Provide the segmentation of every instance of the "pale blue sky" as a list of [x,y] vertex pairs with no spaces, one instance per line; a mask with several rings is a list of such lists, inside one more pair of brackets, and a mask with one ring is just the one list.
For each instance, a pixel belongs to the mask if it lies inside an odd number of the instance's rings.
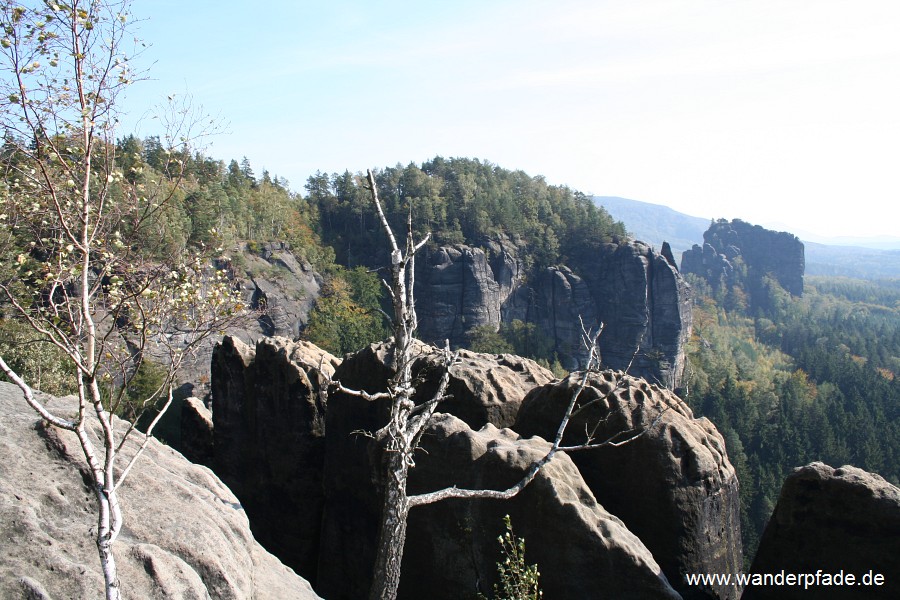
[[597,195],[615,195],[666,205],[695,216],[741,218],[760,224],[778,223],[824,235],[900,235],[900,1],[682,0],[583,1],[494,0],[441,2],[371,1],[291,2],[135,0],[140,35],[152,45],[142,60],[154,60],[150,81],[138,83],[129,93],[123,131],[154,134],[154,122],[137,118],[169,93],[186,94],[228,123],[228,134],[214,138],[209,155],[227,160],[247,156],[258,175],[264,169],[288,179],[298,192],[313,171],[351,171],[426,160],[438,155],[476,157]]

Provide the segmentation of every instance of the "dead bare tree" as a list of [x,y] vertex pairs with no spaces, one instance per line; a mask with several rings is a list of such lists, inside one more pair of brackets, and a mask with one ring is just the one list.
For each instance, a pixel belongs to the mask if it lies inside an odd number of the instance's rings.
[[406,493],[409,470],[414,467],[414,453],[424,432],[440,403],[446,396],[452,368],[456,358],[447,344],[442,352],[443,372],[436,391],[431,398],[417,405],[413,399],[416,389],[412,366],[416,357],[413,342],[417,325],[414,296],[415,254],[428,242],[428,235],[418,242],[414,240],[410,217],[407,222],[407,236],[403,249],[399,246],[379,199],[374,174],[370,169],[367,176],[373,202],[391,248],[391,284],[386,283],[393,306],[393,332],[394,336],[393,365],[395,373],[388,383],[387,392],[373,393],[349,389],[337,382],[330,383],[344,393],[361,397],[369,401],[388,400],[390,404],[389,423],[371,435],[382,445],[386,454],[384,478],[385,487],[376,559],[370,596],[371,600],[392,600],[396,598],[401,574],[401,565],[406,537],[408,513],[411,508],[453,498],[486,499],[510,499],[525,488],[557,453],[579,451],[607,446],[621,446],[643,435],[658,423],[664,411],[660,412],[650,427],[622,432],[602,440],[595,439],[597,429],[586,431],[584,442],[577,445],[563,446],[563,438],[570,419],[600,399],[578,404],[591,373],[600,364],[597,341],[602,331],[602,325],[591,332],[582,322],[583,341],[588,354],[588,362],[572,395],[549,451],[531,466],[518,482],[504,490],[449,488],[411,496]]
[[[235,313],[235,299],[225,278],[207,266],[212,247],[189,252],[155,243],[165,230],[165,216],[184,173],[184,157],[188,156],[193,111],[181,105],[168,115],[176,128],[167,132],[167,174],[143,174],[140,157],[132,157],[130,172],[123,172],[115,138],[117,95],[138,76],[129,70],[129,60],[141,46],[132,47],[128,27],[131,20],[128,0],[71,0],[67,2],[24,2],[5,0],[0,5],[0,72],[0,123],[6,130],[0,186],[0,249],[5,258],[0,278],[4,317],[15,318],[43,343],[57,348],[70,364],[78,404],[74,414],[53,414],[26,381],[0,356],[0,369],[21,389],[26,401],[47,424],[73,432],[79,440],[97,504],[96,541],[108,600],[119,599],[120,589],[113,548],[124,521],[118,493],[146,445],[162,411],[143,434],[133,427],[117,432],[112,416],[121,408],[129,384],[151,352],[165,359],[163,380],[137,406],[137,416],[159,398],[171,405],[177,370],[203,338],[224,328]],[[126,437],[144,436],[136,452],[127,457],[121,454]]]

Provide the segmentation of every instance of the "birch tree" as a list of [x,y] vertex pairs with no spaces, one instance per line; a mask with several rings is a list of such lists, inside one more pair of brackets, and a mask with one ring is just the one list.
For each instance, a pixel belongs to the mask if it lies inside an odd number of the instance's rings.
[[[415,507],[453,498],[506,500],[513,497],[525,488],[557,453],[579,451],[608,446],[621,446],[644,434],[659,422],[666,409],[661,411],[648,428],[622,431],[609,438],[596,439],[597,428],[586,433],[582,444],[563,446],[563,438],[570,419],[604,398],[581,402],[581,396],[593,370],[599,368],[600,360],[597,342],[602,330],[602,324],[593,330],[582,325],[583,340],[588,359],[578,385],[572,395],[549,450],[542,458],[534,462],[518,482],[504,490],[466,489],[455,486],[423,494],[407,495],[408,471],[415,466],[414,454],[423,434],[440,403],[445,398],[456,356],[446,343],[443,352],[443,372],[435,393],[431,398],[417,404],[413,400],[416,382],[412,367],[416,357],[415,333],[417,326],[414,292],[415,279],[415,254],[428,242],[429,234],[417,242],[413,236],[411,215],[407,221],[407,235],[403,247],[398,243],[378,196],[374,174],[369,170],[367,174],[368,183],[379,220],[390,245],[391,269],[391,283],[385,282],[393,307],[392,323],[394,350],[393,361],[394,375],[388,383],[386,392],[372,393],[350,389],[337,382],[331,382],[341,392],[361,397],[370,401],[389,400],[390,410],[388,424],[372,434],[385,452],[383,479],[385,486],[379,536],[370,600],[395,600],[399,586],[409,510]],[[609,393],[617,392],[618,383]]]
[[[21,389],[25,401],[48,425],[73,432],[80,442],[97,508],[96,542],[108,600],[121,597],[113,547],[125,520],[118,494],[172,397],[178,368],[204,337],[222,329],[238,309],[227,280],[206,265],[213,248],[172,249],[161,242],[165,216],[185,169],[182,161],[195,134],[193,110],[178,104],[161,119],[171,125],[166,135],[167,174],[141,174],[140,161],[131,161],[131,172],[123,174],[116,152],[117,97],[141,74],[132,73],[129,61],[141,47],[129,34],[130,14],[128,0],[4,1],[0,5],[2,28],[0,43],[0,123],[5,129],[0,187],[1,310],[4,318],[19,319],[41,343],[54,346],[71,364],[78,405],[73,415],[53,413],[21,375],[0,356],[0,369]],[[145,432],[114,427],[113,414],[120,410],[130,382],[150,354],[162,360],[165,372],[161,385],[138,405],[138,414],[161,398],[166,405]],[[123,454],[125,438],[138,436],[138,450]]]

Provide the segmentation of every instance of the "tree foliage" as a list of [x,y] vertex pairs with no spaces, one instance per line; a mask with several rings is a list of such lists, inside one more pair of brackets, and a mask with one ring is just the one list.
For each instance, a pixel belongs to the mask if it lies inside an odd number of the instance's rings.
[[[97,503],[96,540],[108,600],[120,598],[119,583],[113,546],[125,523],[117,492],[148,441],[146,436],[130,457],[120,455],[124,442],[135,430],[118,431],[111,415],[130,407],[144,407],[166,391],[171,403],[175,374],[184,359],[204,337],[221,328],[236,312],[233,294],[222,273],[209,268],[212,250],[202,245],[185,252],[188,227],[180,205],[185,157],[197,132],[191,130],[194,113],[185,105],[171,105],[161,120],[179,127],[167,130],[159,170],[146,173],[136,152],[127,153],[120,162],[114,136],[117,119],[116,98],[135,78],[128,65],[136,50],[128,29],[131,17],[127,0],[89,0],[66,2],[22,2],[7,0],[0,4],[0,72],[0,123],[6,131],[0,161],[0,288],[3,317],[17,322],[6,330],[27,329],[29,342],[47,353],[43,360],[34,362],[28,350],[6,347],[0,359],[0,370],[21,389],[25,400],[48,424],[76,434],[88,467],[90,485]],[[33,391],[34,383],[62,385],[66,375],[78,399],[76,415],[52,414]],[[134,400],[128,398],[149,368],[143,366],[151,350],[165,355],[165,373],[149,398]],[[97,436],[88,423],[89,416],[100,424]],[[43,379],[49,365],[53,381]]]
[[[377,181],[386,216],[394,228],[402,228],[410,214],[414,233],[432,232],[434,244],[466,243],[477,246],[490,239],[507,238],[517,243],[532,266],[551,266],[575,255],[580,255],[617,236],[625,236],[625,229],[587,196],[563,186],[548,185],[542,177],[532,177],[521,171],[511,171],[477,159],[437,157],[420,165],[397,166],[379,171]],[[367,196],[362,176],[346,172],[342,174],[315,173],[306,183],[309,203],[316,206],[323,241],[334,249],[341,264],[377,266],[384,263],[381,256],[373,255],[372,249],[382,247],[384,242],[377,218]]]
[[695,286],[694,331],[689,350],[691,373],[688,401],[697,413],[709,417],[722,433],[741,482],[742,528],[746,557],[753,556],[758,540],[775,504],[784,478],[793,468],[818,460],[837,466],[849,464],[877,473],[896,484],[900,481],[900,389],[896,375],[900,372],[900,309],[896,285],[815,277],[808,279],[803,298],[792,298],[771,281],[767,282],[770,308],[764,315],[720,304],[728,296],[713,297],[699,280]]

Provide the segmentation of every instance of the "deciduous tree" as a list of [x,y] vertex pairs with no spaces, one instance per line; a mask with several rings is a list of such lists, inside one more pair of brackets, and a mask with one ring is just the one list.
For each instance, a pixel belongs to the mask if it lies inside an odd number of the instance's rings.
[[136,77],[129,62],[139,48],[129,33],[130,14],[128,0],[4,1],[0,5],[0,70],[0,123],[6,131],[0,187],[0,232],[4,264],[0,268],[4,318],[14,318],[27,327],[32,338],[54,348],[68,361],[78,403],[75,414],[52,413],[25,379],[0,357],[0,368],[22,391],[26,401],[48,424],[76,434],[88,466],[88,480],[97,501],[97,544],[108,600],[121,597],[113,545],[125,522],[118,492],[150,437],[145,437],[134,454],[122,456],[124,438],[140,434],[133,427],[117,431],[112,418],[148,356],[161,357],[166,368],[159,385],[137,404],[147,407],[160,396],[170,403],[177,369],[204,336],[219,330],[236,309],[228,282],[207,266],[211,248],[202,246],[172,255],[160,241],[163,221],[183,174],[182,156],[188,156],[194,112],[181,104],[162,117],[170,125],[162,147],[166,177],[122,171],[121,163],[140,170],[140,161],[120,163],[116,154],[117,97]]

